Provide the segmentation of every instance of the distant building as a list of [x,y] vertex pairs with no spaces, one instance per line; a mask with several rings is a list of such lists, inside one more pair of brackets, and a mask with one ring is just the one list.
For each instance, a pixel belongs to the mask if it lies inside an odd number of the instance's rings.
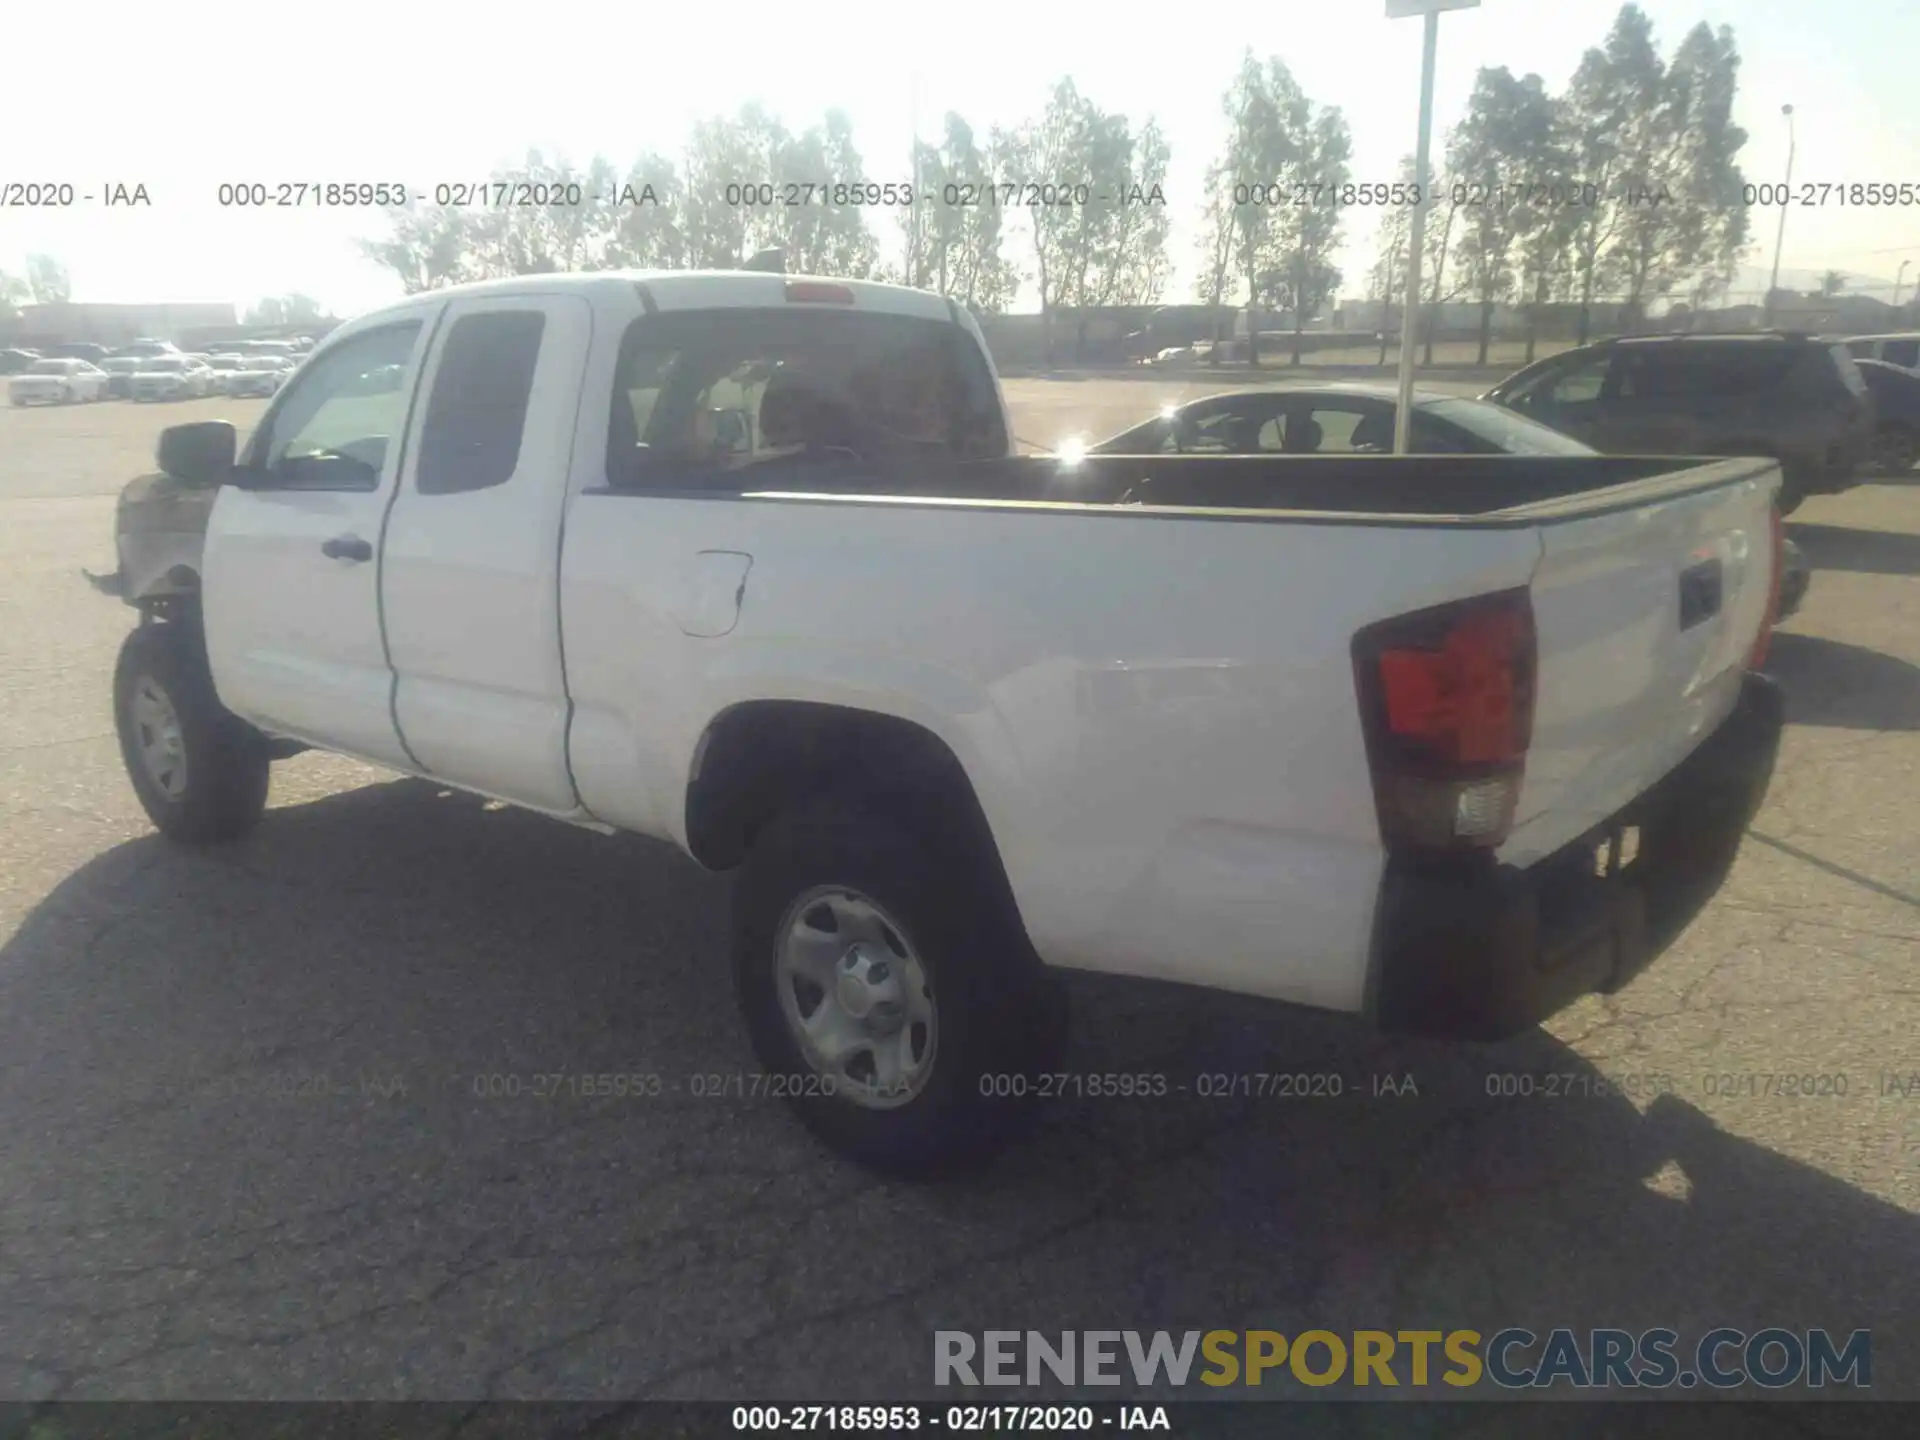
[[233,304],[96,304],[72,302],[23,306],[13,320],[0,320],[0,336],[6,343],[32,346],[84,342],[115,346],[143,337],[177,341],[188,332],[236,325],[237,317]]

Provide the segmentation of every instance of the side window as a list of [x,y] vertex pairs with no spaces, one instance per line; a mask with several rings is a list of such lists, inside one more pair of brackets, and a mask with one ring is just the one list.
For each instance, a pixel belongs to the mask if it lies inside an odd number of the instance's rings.
[[462,316],[448,331],[423,423],[415,486],[422,496],[473,492],[506,483],[517,467],[546,318],[539,311],[509,310]]
[[[1301,434],[1293,436],[1295,453],[1336,454],[1352,453],[1369,448],[1369,442],[1379,425],[1369,426],[1367,409],[1351,405],[1316,405],[1305,417]],[[1391,450],[1392,430],[1390,412],[1383,411],[1386,439],[1384,448]]]
[[390,440],[403,426],[408,392],[404,384],[408,363],[421,328],[420,321],[408,321],[365,332],[337,345],[315,360],[289,385],[248,447],[248,463],[263,474],[263,488],[365,491],[378,488]]
[[[1473,443],[1471,438],[1451,424],[1429,416],[1416,407],[1410,424],[1409,447],[1412,453],[1434,455],[1500,453],[1495,447]],[[1388,450],[1392,446],[1389,438]]]
[[1869,340],[1849,342],[1846,348],[1855,359],[1867,359],[1876,358],[1875,351],[1877,342]]
[[1905,339],[1886,342],[1879,357],[1889,363],[1909,368],[1920,368],[1920,339]]
[[1600,399],[1613,357],[1609,353],[1576,365],[1545,382],[1538,392],[1538,398],[1548,405],[1559,406],[1594,402]]

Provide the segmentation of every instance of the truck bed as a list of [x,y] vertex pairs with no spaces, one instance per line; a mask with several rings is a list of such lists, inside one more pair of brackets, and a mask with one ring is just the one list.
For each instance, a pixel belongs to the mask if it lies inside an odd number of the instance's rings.
[[742,494],[891,497],[997,503],[1030,503],[1281,512],[1305,521],[1406,523],[1419,520],[1521,525],[1631,508],[1757,477],[1775,462],[1762,459],[1619,456],[1320,456],[1104,455],[1075,460],[1045,457],[904,467],[852,461],[769,461],[734,472]]

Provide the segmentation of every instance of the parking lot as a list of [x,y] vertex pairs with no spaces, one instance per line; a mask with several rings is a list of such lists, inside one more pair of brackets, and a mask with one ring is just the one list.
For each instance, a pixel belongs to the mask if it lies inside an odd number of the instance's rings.
[[[935,1189],[889,1184],[825,1155],[774,1101],[708,1096],[705,1078],[752,1071],[722,960],[729,881],[649,841],[600,837],[327,756],[277,765],[268,822],[235,850],[192,854],[154,838],[124,778],[112,731],[108,675],[133,612],[90,591],[79,568],[112,569],[112,498],[149,460],[159,427],[189,417],[258,415],[259,401],[0,409],[0,1238],[0,1397],[931,1399],[933,1330],[1623,1327],[1874,1330],[1873,1396],[1920,1399],[1920,578],[1920,474],[1808,502],[1791,527],[1816,567],[1806,607],[1773,642],[1793,721],[1770,799],[1726,891],[1654,969],[1618,996],[1584,1001],[1534,1037],[1478,1049],[1381,1039],[1351,1021],[1228,996],[1090,979],[1074,981],[1076,1072],[1164,1073],[1187,1094],[1057,1104],[1038,1135],[980,1176]],[[1022,438],[1101,437],[1214,383],[1084,378],[1009,382]],[[1338,1099],[1201,1099],[1192,1078],[1214,1071],[1338,1074]],[[659,1075],[649,1098],[534,1097],[536,1076]],[[1808,1433],[1806,1417],[1737,1434]]]

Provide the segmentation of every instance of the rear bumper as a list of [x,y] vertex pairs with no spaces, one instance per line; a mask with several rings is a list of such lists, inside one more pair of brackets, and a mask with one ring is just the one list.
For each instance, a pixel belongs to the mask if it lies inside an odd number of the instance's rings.
[[[1532,1027],[1587,993],[1616,991],[1657,958],[1718,889],[1770,782],[1784,720],[1783,693],[1765,676],[1748,675],[1733,713],[1680,766],[1648,792],[1587,836],[1526,870],[1500,865],[1437,868],[1395,860],[1388,864],[1377,913],[1371,1013],[1383,1030],[1454,1039],[1497,1041]],[[1595,849],[1630,826],[1639,829],[1639,847],[1631,862],[1601,875]]]

